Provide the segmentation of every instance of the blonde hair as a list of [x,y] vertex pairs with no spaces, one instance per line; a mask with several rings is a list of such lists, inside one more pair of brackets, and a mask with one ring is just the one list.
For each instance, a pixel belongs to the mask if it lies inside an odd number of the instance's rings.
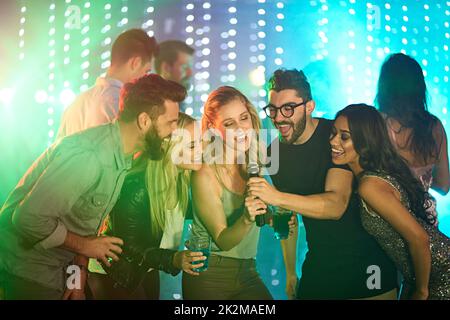
[[[189,199],[190,170],[180,170],[172,161],[171,155],[175,145],[180,142],[180,139],[171,139],[165,143],[165,152],[163,157],[160,161],[149,160],[147,164],[146,175],[146,182],[150,203],[151,230],[153,235],[161,235],[165,229],[166,216],[169,210],[173,210],[178,205],[179,209],[184,215],[187,211]],[[196,121],[195,119],[188,115],[180,112],[178,122],[178,128],[182,129]]]
[[202,120],[202,131],[206,131],[211,127],[213,127],[216,120],[219,109],[225,105],[233,101],[238,100],[242,102],[245,106],[250,115],[254,131],[255,130],[258,134],[261,127],[260,119],[255,108],[245,95],[235,88],[230,86],[222,86],[211,92],[204,106],[204,110]]
[[[211,128],[215,128],[215,124],[220,108],[236,100],[241,101],[245,106],[250,115],[252,126],[258,136],[261,126],[261,122],[256,109],[246,96],[237,89],[230,86],[222,86],[211,92],[204,106],[204,110],[202,120],[202,131],[204,132]],[[260,165],[261,162],[258,153],[258,148],[253,149],[255,150],[249,149],[257,154],[252,154]],[[246,151],[246,162],[250,158],[249,151]]]

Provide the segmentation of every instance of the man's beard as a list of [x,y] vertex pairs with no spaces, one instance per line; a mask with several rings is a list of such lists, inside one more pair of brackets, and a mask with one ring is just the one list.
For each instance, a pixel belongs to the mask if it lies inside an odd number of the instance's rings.
[[[287,140],[282,137],[281,138],[281,142],[285,144],[291,144],[295,143],[300,136],[304,133],[306,126],[306,109],[305,107],[303,117],[299,120],[297,124],[293,125],[293,132],[292,137],[288,140]],[[290,122],[281,122],[278,124],[288,124],[292,125],[294,123]]]
[[154,160],[160,160],[163,158],[164,152],[162,145],[163,139],[159,136],[157,128],[155,125],[152,125],[148,132],[146,133],[145,137],[144,150],[144,154],[146,154],[149,159]]

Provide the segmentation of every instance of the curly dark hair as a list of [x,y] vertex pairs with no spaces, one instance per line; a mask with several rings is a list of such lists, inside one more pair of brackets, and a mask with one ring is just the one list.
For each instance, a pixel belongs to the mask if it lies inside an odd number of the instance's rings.
[[120,119],[126,122],[134,121],[140,113],[147,112],[151,118],[155,119],[160,115],[165,113],[165,100],[170,100],[176,102],[181,102],[185,99],[187,92],[183,86],[173,81],[163,79],[162,77],[156,74],[149,74],[124,85],[121,90],[119,104],[119,119]]
[[431,225],[435,222],[426,214],[425,201],[428,196],[421,183],[415,177],[408,166],[406,162],[398,153],[390,141],[385,121],[375,107],[364,104],[352,104],[337,113],[336,118],[343,116],[347,119],[354,147],[360,157],[359,162],[364,171],[383,172],[395,178],[407,193],[411,208],[416,215]]
[[272,75],[268,82],[267,90],[270,91],[272,90],[278,92],[283,90],[292,89],[296,91],[298,97],[302,98],[306,101],[312,100],[312,96],[311,89],[309,82],[303,71],[295,69],[290,70],[282,69],[278,69]]
[[399,122],[403,128],[411,128],[412,132],[406,143],[405,147],[411,150],[413,154],[421,158],[426,163],[431,159],[437,158],[439,153],[440,147],[433,136],[433,130],[439,121],[435,116],[428,112],[427,95],[427,90],[422,68],[420,66],[418,62],[411,57],[402,53],[397,53],[389,56],[382,65],[379,78],[376,99],[380,111]]

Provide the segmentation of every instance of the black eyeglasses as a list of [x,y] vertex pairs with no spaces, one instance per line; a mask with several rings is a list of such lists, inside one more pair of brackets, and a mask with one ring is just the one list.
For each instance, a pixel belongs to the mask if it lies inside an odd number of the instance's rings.
[[289,103],[282,105],[281,107],[277,107],[271,104],[270,104],[263,108],[263,109],[268,117],[272,119],[276,118],[278,111],[279,110],[284,117],[289,118],[293,116],[295,108],[306,104],[309,100],[297,104]]

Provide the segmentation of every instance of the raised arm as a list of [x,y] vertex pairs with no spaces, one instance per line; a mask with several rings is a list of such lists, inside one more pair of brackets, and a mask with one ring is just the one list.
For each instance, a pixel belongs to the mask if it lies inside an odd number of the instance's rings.
[[352,190],[352,186],[353,176],[352,172],[344,169],[336,168],[332,168],[328,170],[326,181],[324,193],[305,196],[281,192],[271,185],[264,178],[251,178],[249,184],[249,188],[252,195],[258,197],[268,204],[282,207],[302,214],[302,216],[317,219],[330,219],[337,220],[341,218],[345,211],[348,205]]
[[214,241],[220,250],[227,251],[238,245],[247,234],[254,223],[254,220],[246,209],[233,225],[228,226],[221,199],[222,188],[217,180],[212,168],[205,164],[199,171],[193,173],[192,178],[192,183],[193,201],[195,212],[205,226]]
[[416,280],[416,288],[412,298],[419,299],[426,299],[428,296],[428,285],[431,267],[431,255],[428,234],[402,204],[399,199],[398,191],[382,179],[375,177],[364,177],[360,183],[359,190],[359,194],[366,203],[395,229],[407,243],[412,259]]

